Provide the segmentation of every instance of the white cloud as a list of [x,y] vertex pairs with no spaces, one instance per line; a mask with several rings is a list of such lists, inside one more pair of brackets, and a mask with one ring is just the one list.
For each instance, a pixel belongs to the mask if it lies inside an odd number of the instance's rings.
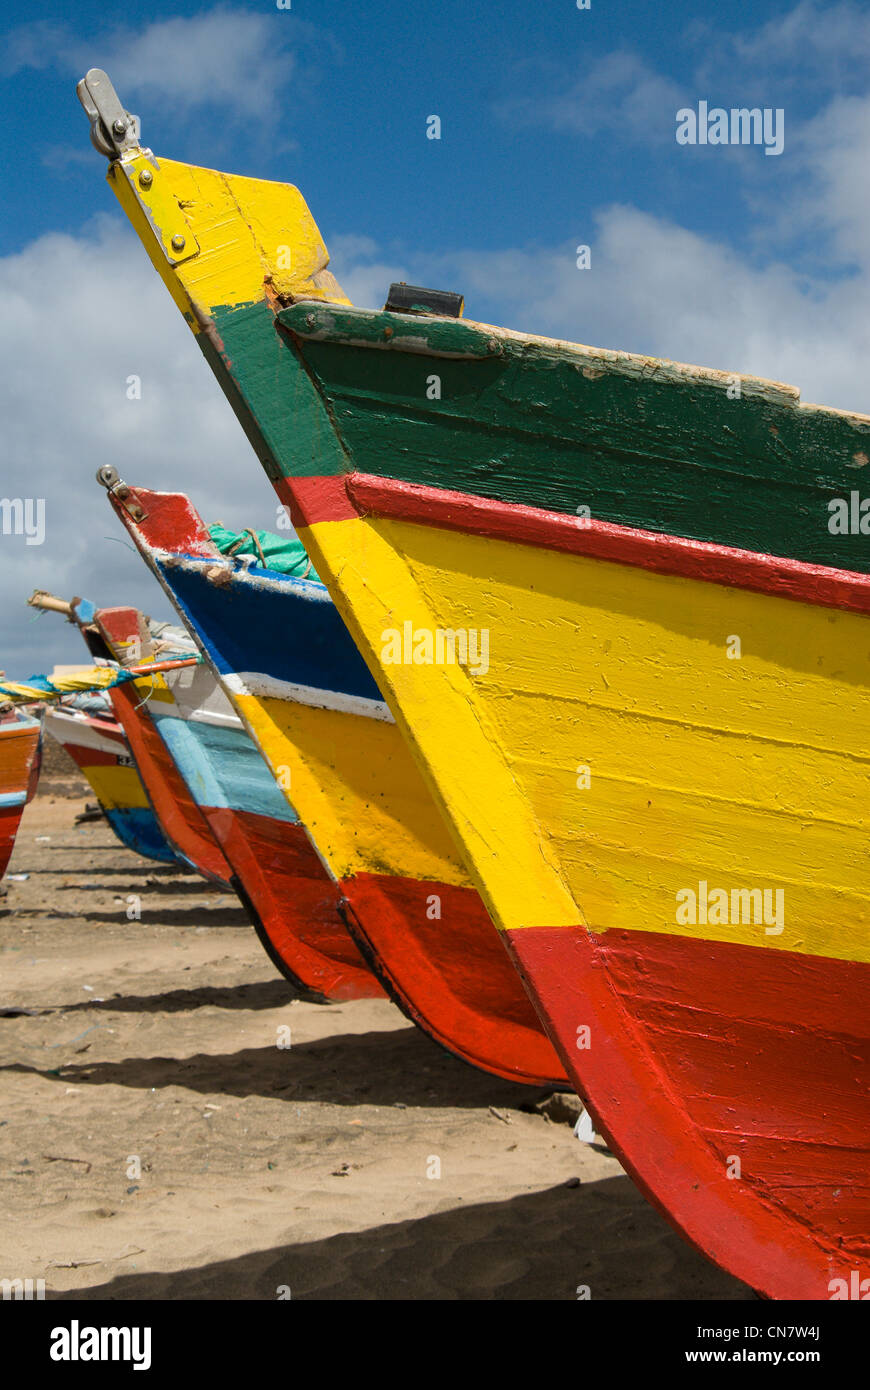
[[468,317],[482,317],[481,309],[498,305],[503,321],[520,330],[773,378],[799,387],[805,399],[861,412],[870,405],[865,366],[870,350],[870,323],[865,309],[870,281],[867,267],[846,281],[807,280],[784,264],[754,265],[724,244],[628,207],[612,207],[597,215],[590,270],[577,270],[573,246],[497,253],[468,252],[430,264],[429,275],[465,290]]
[[789,101],[795,90],[818,97],[835,89],[840,95],[864,95],[870,48],[870,11],[847,0],[825,6],[814,0],[800,0],[794,8],[760,25],[744,24],[739,28],[698,18],[686,27],[685,43],[694,56],[687,80],[678,83],[634,52],[626,49],[593,56],[569,67],[527,65],[517,82],[522,94],[497,104],[497,113],[511,124],[536,125],[589,138],[604,136],[614,141],[640,145],[674,144],[675,111],[703,99],[727,106],[785,106],[791,140],[795,125]]
[[[129,544],[94,476],[102,464],[113,464],[126,480],[157,489],[186,491],[208,522],[219,518],[232,527],[277,528],[275,495],[192,336],[143,253],[139,241],[122,220],[102,215],[79,235],[48,234],[0,262],[0,414],[4,420],[4,462],[0,476],[0,497],[45,499],[46,533],[43,545],[28,545],[23,535],[0,535],[0,602],[4,616],[0,668],[22,676],[60,661],[80,660],[84,648],[76,631],[53,615],[38,616],[24,605],[34,587],[87,597],[100,604],[136,603],[150,612],[170,616],[162,594]],[[334,263],[353,302],[379,308],[391,281],[409,277],[402,263],[386,261],[371,238],[338,235],[333,242]],[[128,377],[141,379],[141,400],[128,399]]]
[[769,21],[754,32],[734,34],[733,49],[741,61],[793,77],[795,81],[805,81],[807,72],[814,81],[834,79],[842,83],[848,69],[865,64],[870,54],[870,14],[865,7],[846,2],[825,6],[810,0],[801,0],[794,9]]
[[292,43],[313,37],[312,27],[273,7],[260,10],[219,7],[196,14],[155,20],[140,28],[117,26],[85,39],[61,25],[39,20],[19,27],[4,37],[5,52],[0,65],[7,76],[26,68],[52,68],[80,76],[92,66],[107,70],[124,103],[166,101],[174,114],[181,115],[198,106],[217,106],[226,116],[273,121],[284,86],[299,77]]
[[791,212],[814,238],[821,260],[837,259],[865,265],[870,261],[868,230],[870,223],[870,186],[866,172],[870,163],[870,98],[842,97],[836,99],[805,127],[801,134],[801,156],[806,178],[794,195]]
[[293,77],[293,59],[286,47],[288,31],[278,10],[266,12],[218,9],[201,14],[154,21],[138,33],[119,34],[93,45],[79,45],[77,64],[84,71],[85,65],[104,67],[120,92],[129,91],[148,99],[165,97],[178,112],[200,104],[214,104],[247,116],[263,118],[274,112],[280,89]]
[[[103,605],[135,601],[150,611],[166,613],[165,603],[140,559],[119,543],[123,534],[94,475],[99,466],[112,463],[127,480],[159,489],[187,491],[206,519],[276,529],[275,496],[190,333],[129,229],[108,217],[97,221],[82,236],[53,235],[40,238],[16,255],[0,259],[0,411],[5,424],[1,496],[46,499],[46,536],[43,545],[27,545],[23,536],[0,534],[0,599],[4,616],[0,668],[23,675],[59,660],[77,660],[84,649],[76,633],[50,614],[36,623],[24,602],[34,587],[86,596]],[[142,400],[127,399],[127,377],[140,376]]]
[[68,39],[68,31],[61,25],[51,21],[40,20],[27,23],[7,32],[3,37],[3,52],[0,58],[0,71],[5,76],[11,76],[22,70],[31,69],[41,70],[53,66],[57,55]]
[[382,259],[381,249],[371,238],[346,234],[333,237],[329,241],[332,268],[346,294],[356,306],[368,308],[381,308],[385,302],[390,284],[403,280],[410,283],[411,278],[403,261],[388,262]]

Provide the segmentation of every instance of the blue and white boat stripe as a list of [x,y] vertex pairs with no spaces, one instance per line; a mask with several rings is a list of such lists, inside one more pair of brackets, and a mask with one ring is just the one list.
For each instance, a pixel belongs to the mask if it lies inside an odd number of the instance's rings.
[[385,702],[364,697],[297,684],[258,672],[226,673],[221,674],[222,684],[235,695],[251,695],[263,698],[273,698],[295,702],[318,708],[330,709],[393,723],[394,719]]
[[223,727],[211,722],[183,717],[154,706],[150,712],[160,735],[196,803],[203,808],[220,808],[250,813],[289,823],[295,823],[297,818],[256,746],[238,722],[235,727]]
[[227,578],[214,582],[215,561],[158,553],[153,556],[159,577],[185,617],[225,685],[234,694],[251,694],[266,698],[271,697],[392,722],[390,711],[325,587],[320,583],[221,562]]

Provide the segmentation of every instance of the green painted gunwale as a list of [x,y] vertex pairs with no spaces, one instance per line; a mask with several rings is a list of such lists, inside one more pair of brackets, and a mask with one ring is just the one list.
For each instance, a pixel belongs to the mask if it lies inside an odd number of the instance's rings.
[[[858,488],[870,447],[870,420],[800,403],[793,389],[744,377],[741,399],[729,399],[725,386],[735,378],[513,334],[457,320],[410,316],[304,301],[273,315],[264,303],[216,312],[215,321],[232,379],[224,386],[237,411],[249,415],[247,430],[270,476],[313,477],[355,471],[567,514],[584,507],[601,520],[859,572],[870,572],[868,537],[830,534],[828,502]],[[441,379],[441,399],[428,400],[426,384],[434,374]]]

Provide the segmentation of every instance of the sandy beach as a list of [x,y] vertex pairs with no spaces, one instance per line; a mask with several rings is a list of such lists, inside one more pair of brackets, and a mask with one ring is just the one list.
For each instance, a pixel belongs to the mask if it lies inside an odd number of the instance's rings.
[[1,1277],[44,1279],[47,1299],[570,1299],[587,1287],[592,1299],[749,1299],[751,1292],[691,1250],[644,1200],[606,1149],[578,1143],[569,1124],[554,1122],[534,1107],[545,1095],[480,1074],[439,1049],[386,1001],[323,1006],[297,1000],[263,953],[239,903],[197,878],[136,857],[118,844],[104,820],[75,827],[87,790],[54,754],[40,794],[26,810],[11,866],[0,908],[0,1082]]

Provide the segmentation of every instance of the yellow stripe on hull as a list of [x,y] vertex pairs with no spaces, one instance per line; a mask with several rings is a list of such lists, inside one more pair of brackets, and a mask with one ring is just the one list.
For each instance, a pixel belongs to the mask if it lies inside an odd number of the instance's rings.
[[137,771],[130,767],[102,765],[82,766],[80,769],[105,810],[147,808],[149,804]]
[[396,725],[359,715],[308,706],[275,698],[232,694],[232,700],[334,877],[343,878],[364,872],[399,876],[460,886],[471,885],[450,834]]
[[[301,533],[321,573],[342,574],[334,595],[466,851],[471,871],[499,927],[588,925],[592,928],[650,931],[870,962],[870,843],[864,810],[870,785],[870,622],[861,616],[622,565],[398,521],[322,522]],[[410,620],[415,629],[489,629],[489,672],[474,678],[457,665],[383,664],[384,633]],[[689,924],[678,920],[678,894],[703,882],[712,890],[783,889],[782,931],[744,921]]]
[[[175,703],[174,696],[168,685],[164,673],[157,672],[151,675],[134,678],[132,683],[138,693],[143,704],[156,703],[171,705]],[[127,644],[118,642],[116,645],[121,653]],[[146,664],[143,660],[142,665]]]

